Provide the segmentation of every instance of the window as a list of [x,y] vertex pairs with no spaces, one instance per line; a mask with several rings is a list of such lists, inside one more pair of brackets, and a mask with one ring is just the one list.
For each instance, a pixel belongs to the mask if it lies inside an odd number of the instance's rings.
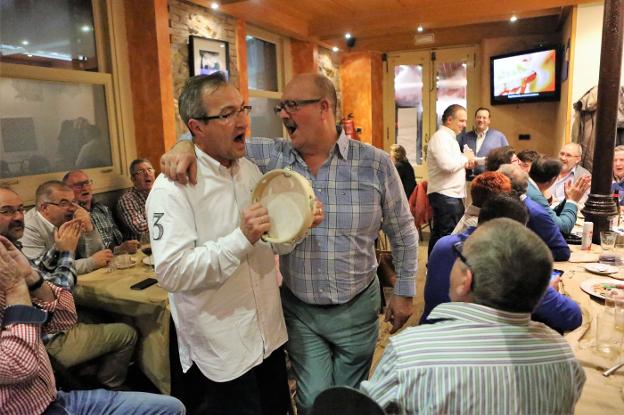
[[97,192],[130,186],[125,172],[127,164],[134,156],[135,151],[131,125],[131,113],[123,108],[129,108],[130,97],[122,91],[128,89],[127,63],[122,62],[125,50],[121,45],[124,41],[123,2],[108,0],[83,1],[79,0],[3,0],[1,4],[0,53],[0,183],[11,184],[27,203],[33,202],[35,188],[44,181],[59,178],[69,170],[77,168],[84,169],[95,182]]
[[257,29],[250,28],[246,38],[250,104],[253,108],[251,115],[251,130],[252,136],[269,137],[279,137],[284,136],[282,122],[274,113],[273,109],[279,102],[281,97],[283,81],[282,66],[282,41],[280,37]]

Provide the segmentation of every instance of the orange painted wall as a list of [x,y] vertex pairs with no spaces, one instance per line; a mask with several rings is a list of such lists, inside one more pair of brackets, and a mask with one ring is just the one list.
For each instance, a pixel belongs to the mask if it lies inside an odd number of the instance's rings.
[[382,69],[381,54],[376,52],[342,53],[340,63],[340,77],[342,97],[342,112],[345,116],[350,113],[354,113],[355,126],[362,129],[360,136],[361,141],[383,149],[382,75]]
[[318,46],[310,42],[295,40],[297,39],[291,39],[291,47],[292,65],[293,75],[318,71]]
[[128,50],[133,104],[137,157],[148,158],[157,169],[160,156],[175,143],[175,121],[173,101],[173,86],[172,69],[168,22],[167,0],[125,0],[125,6]]

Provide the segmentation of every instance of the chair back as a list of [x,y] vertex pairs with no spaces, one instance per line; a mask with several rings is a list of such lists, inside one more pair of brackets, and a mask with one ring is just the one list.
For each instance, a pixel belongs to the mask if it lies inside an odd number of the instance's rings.
[[332,414],[349,415],[385,415],[383,409],[371,398],[357,390],[349,387],[342,386],[338,386],[327,389],[319,394],[315,400],[311,410],[310,415],[328,415]]

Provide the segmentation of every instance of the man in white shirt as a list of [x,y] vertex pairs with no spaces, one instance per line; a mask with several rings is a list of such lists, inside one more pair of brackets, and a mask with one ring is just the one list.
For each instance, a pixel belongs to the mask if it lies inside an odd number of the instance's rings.
[[446,109],[442,116],[442,125],[431,138],[428,144],[427,160],[428,172],[428,197],[433,213],[433,224],[428,249],[429,254],[438,239],[451,233],[461,218],[464,212],[463,198],[465,197],[465,169],[475,167],[474,152],[468,149],[462,154],[455,138],[466,126],[467,114],[465,108],[460,105],[454,104]]
[[197,162],[198,183],[194,186],[183,186],[161,175],[156,180],[148,198],[146,207],[156,271],[160,284],[169,294],[173,318],[176,326],[187,399],[182,398],[190,413],[229,414],[285,414],[289,405],[289,395],[283,347],[288,337],[282,312],[273,253],[270,245],[259,239],[270,227],[268,212],[261,204],[251,204],[251,192],[261,176],[258,167],[245,158],[245,135],[250,107],[245,105],[237,89],[228,84],[222,73],[192,77],[185,84],[179,100],[180,115],[192,134]]
[[[565,183],[574,184],[581,178],[587,176],[591,177],[591,173],[580,165],[582,154],[582,149],[580,145],[576,143],[568,143],[563,146],[559,153],[559,159],[563,165],[560,173],[552,186],[545,192],[547,197],[549,193],[552,197],[552,201],[551,205],[557,205],[566,199]],[[587,199],[590,189],[588,188],[579,202],[579,205],[582,207]]]

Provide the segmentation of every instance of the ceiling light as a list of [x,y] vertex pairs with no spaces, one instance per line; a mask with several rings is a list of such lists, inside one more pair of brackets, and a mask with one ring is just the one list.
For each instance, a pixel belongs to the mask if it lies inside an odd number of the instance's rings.
[[345,33],[344,37],[346,38],[344,39],[350,39],[352,37],[350,33],[346,32],[348,33]]
[[20,43],[25,46],[28,45],[29,45],[29,41],[28,40],[24,40]]
[[218,10],[220,6],[218,2],[212,2],[210,6],[212,10]]
[[423,32],[424,30],[424,29],[420,24],[417,28],[418,33],[419,32]]
[[518,19],[516,15],[512,15],[510,19],[510,23],[511,21],[512,23],[517,21]]
[[337,46],[333,46],[335,47],[332,47],[332,51],[334,52],[338,52],[340,50]]
[[89,32],[91,31],[91,27],[88,25],[84,25],[81,27],[81,31],[87,33],[85,32]]
[[247,41],[255,39],[254,38],[254,37],[250,35],[246,35],[246,39]]

